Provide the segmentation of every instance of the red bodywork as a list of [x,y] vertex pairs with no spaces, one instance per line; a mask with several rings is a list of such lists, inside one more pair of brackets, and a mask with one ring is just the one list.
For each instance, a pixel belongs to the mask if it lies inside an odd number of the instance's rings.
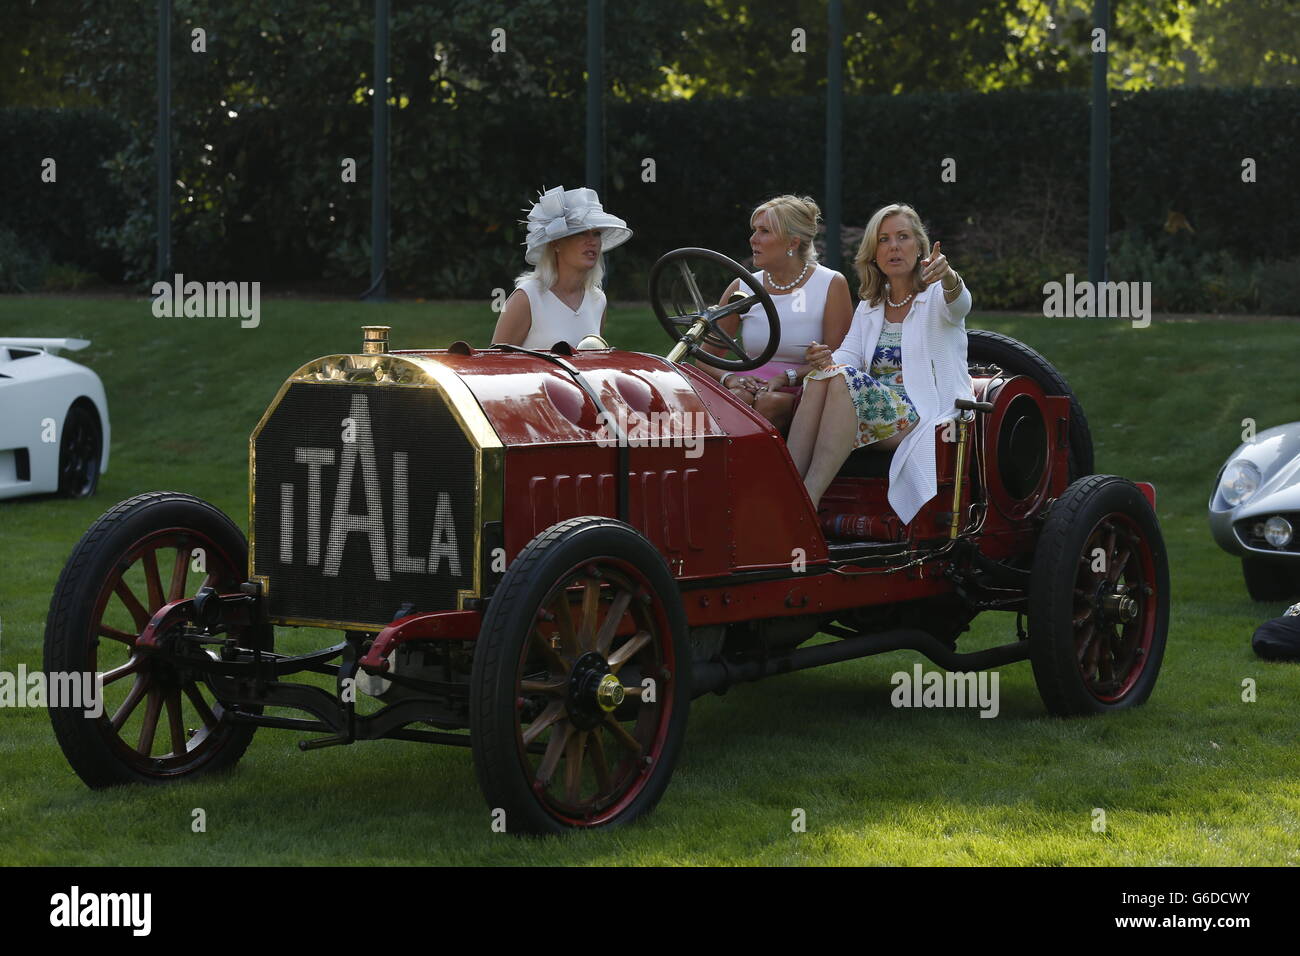
[[[702,446],[698,457],[689,457],[684,447],[630,447],[627,521],[642,531],[664,556],[680,584],[688,619],[692,627],[824,612],[910,600],[953,591],[942,559],[891,569],[875,559],[869,576],[838,560],[839,573],[831,572],[827,540],[779,432],[697,369],[647,354],[601,349],[562,357],[585,378],[611,416],[622,415],[629,426],[657,413],[697,414]],[[582,515],[616,516],[617,448],[596,444],[602,433],[598,407],[565,368],[529,354],[466,350],[413,352],[451,368],[472,391],[504,446],[504,547],[509,561],[536,535],[559,521]],[[1033,550],[1033,517],[1068,486],[1068,399],[1046,396],[1032,380],[1015,377],[990,390],[996,409],[973,427],[963,482],[962,509],[987,496],[989,508],[977,541],[980,552],[995,561]],[[1039,403],[1047,431],[1047,462],[1036,490],[1016,501],[1000,485],[994,462],[999,419],[1014,396],[1025,394]],[[939,492],[898,534],[909,550],[941,543],[949,534],[957,444],[942,440],[942,425],[936,432]],[[465,638],[473,628],[471,613],[418,615],[393,623],[376,641],[365,663],[376,666],[395,643],[410,639]],[[823,510],[893,517],[886,499],[887,478],[838,478],[823,497]],[[981,487],[980,455],[987,461],[988,489]],[[976,379],[976,398],[983,398],[990,380]],[[434,617],[456,617],[456,621],[431,630]]]

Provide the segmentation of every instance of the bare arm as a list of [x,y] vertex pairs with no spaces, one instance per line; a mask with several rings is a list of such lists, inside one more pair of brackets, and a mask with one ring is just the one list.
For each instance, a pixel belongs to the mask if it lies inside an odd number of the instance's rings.
[[531,310],[527,294],[522,290],[516,289],[507,300],[493,333],[492,344],[510,344],[518,346],[523,344],[531,328]]

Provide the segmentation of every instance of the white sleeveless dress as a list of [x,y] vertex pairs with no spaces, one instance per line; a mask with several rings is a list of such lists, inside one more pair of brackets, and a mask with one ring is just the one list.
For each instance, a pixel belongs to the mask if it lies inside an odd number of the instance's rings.
[[[778,371],[804,364],[807,346],[814,341],[822,341],[825,309],[828,293],[835,271],[817,263],[809,279],[800,288],[787,293],[770,293],[779,318],[780,342],[769,363],[782,365]],[[767,346],[770,337],[767,317],[760,304],[754,304],[742,317],[742,341],[747,354],[759,356]],[[762,270],[752,274],[761,286],[763,281]],[[740,291],[748,295],[750,290],[742,284]],[[758,376],[760,371],[745,373]]]
[[605,294],[598,287],[587,290],[578,310],[573,310],[549,290],[542,290],[536,279],[529,279],[517,285],[528,297],[531,313],[531,327],[521,347],[536,350],[550,350],[557,342],[564,341],[574,348],[587,334],[599,335],[606,304]]

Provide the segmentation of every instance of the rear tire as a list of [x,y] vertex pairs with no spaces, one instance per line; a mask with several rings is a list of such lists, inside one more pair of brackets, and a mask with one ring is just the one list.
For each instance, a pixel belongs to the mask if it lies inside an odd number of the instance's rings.
[[92,496],[97,488],[102,458],[102,428],[97,414],[85,404],[74,404],[69,410],[60,433],[59,477],[58,494],[70,498],[82,498]]
[[1168,628],[1169,577],[1166,553],[1156,516],[1140,490],[1131,482],[1114,476],[1094,475],[1073,482],[1053,504],[1037,542],[1029,592],[1029,629],[1030,657],[1037,686],[1048,711],[1059,716],[1087,715],[1128,708],[1143,703],[1153,690],[1163,658]]
[[1070,400],[1069,451],[1069,480],[1073,482],[1079,478],[1094,473],[1094,450],[1089,426],[1081,405],[1063,376],[1038,352],[1015,339],[992,331],[973,329],[968,331],[968,365],[998,365],[1008,376],[1024,375],[1037,383],[1048,396],[1065,396]]

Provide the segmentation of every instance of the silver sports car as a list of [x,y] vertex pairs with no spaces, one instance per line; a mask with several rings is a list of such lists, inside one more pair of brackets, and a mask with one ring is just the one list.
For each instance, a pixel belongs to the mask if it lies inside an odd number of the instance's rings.
[[1300,421],[1260,431],[1253,439],[1238,446],[1220,470],[1209,503],[1209,521],[1216,542],[1229,553],[1240,556],[1248,593],[1256,601],[1276,601],[1300,595]]

